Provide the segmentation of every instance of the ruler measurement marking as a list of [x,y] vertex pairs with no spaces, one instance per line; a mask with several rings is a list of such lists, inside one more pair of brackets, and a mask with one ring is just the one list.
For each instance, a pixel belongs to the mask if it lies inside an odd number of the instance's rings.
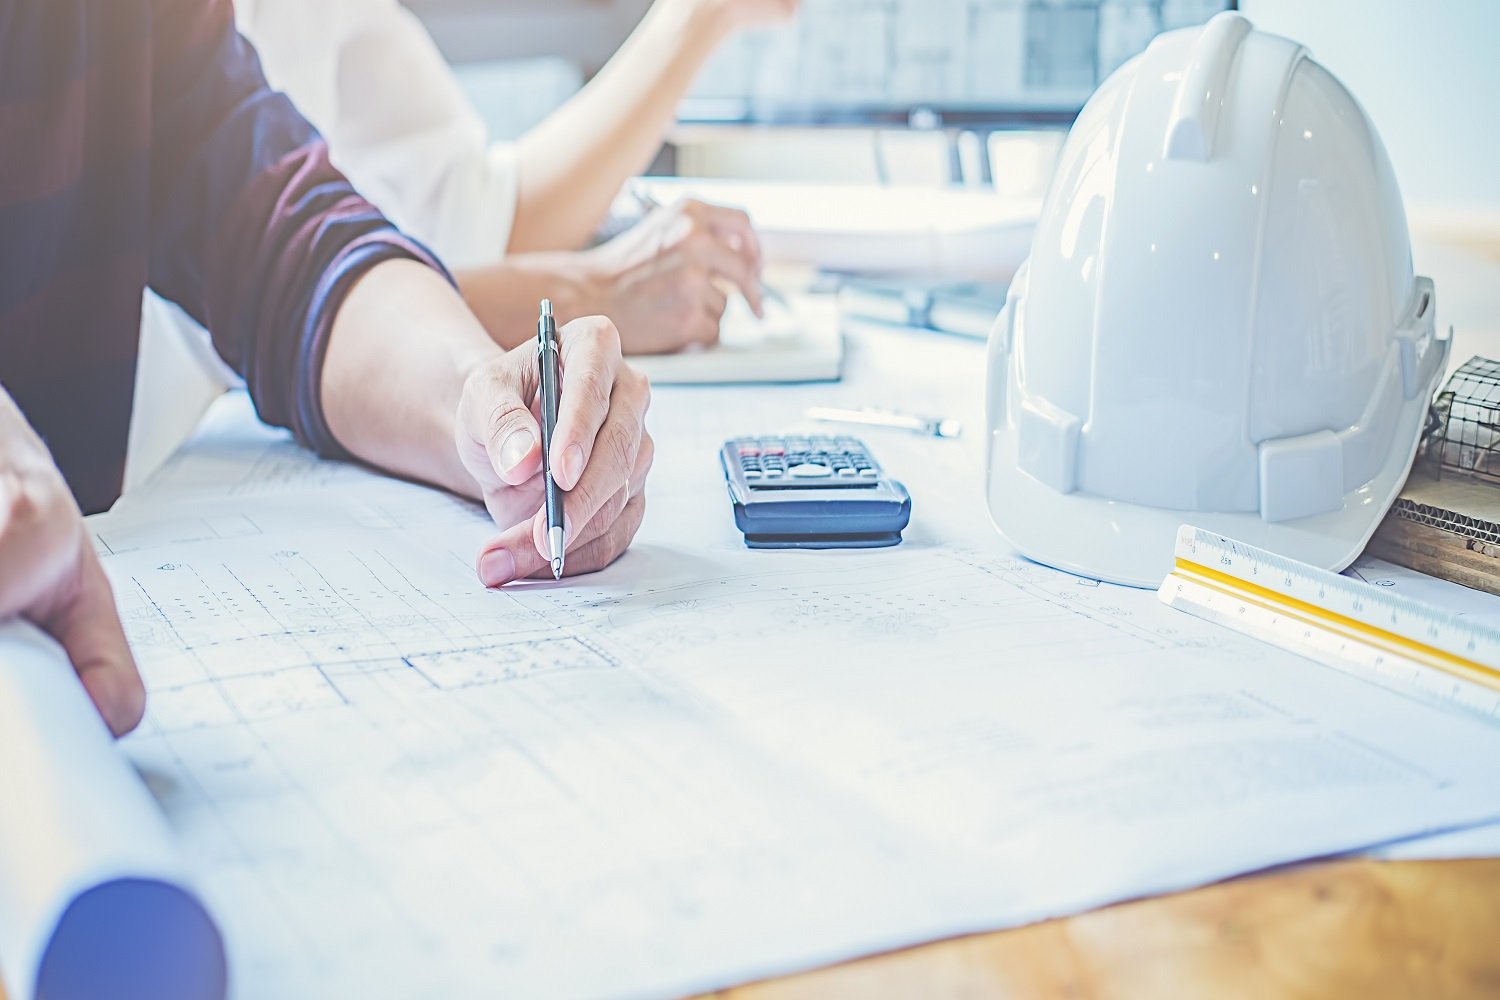
[[1454,707],[1478,713],[1492,723],[1500,719],[1500,628],[1462,618],[1441,607],[1373,587],[1185,524],[1179,531],[1173,569],[1159,589],[1159,598],[1169,606],[1318,662]]
[[1452,653],[1322,607],[1294,596],[1277,592],[1263,586],[1180,557],[1176,561],[1176,568],[1193,576],[1198,584],[1315,626],[1332,630],[1343,636],[1456,674],[1466,679],[1500,690],[1500,672]]

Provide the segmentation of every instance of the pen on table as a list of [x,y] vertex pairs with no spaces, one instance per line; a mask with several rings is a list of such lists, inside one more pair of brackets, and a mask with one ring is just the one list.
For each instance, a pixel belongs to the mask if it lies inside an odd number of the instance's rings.
[[[653,211],[664,207],[644,186],[638,183],[632,183],[628,189],[630,194],[644,211]],[[762,280],[758,280],[759,291],[765,300],[772,301],[788,311],[792,309],[790,302],[780,291],[768,285]]]
[[566,541],[564,522],[564,493],[557,488],[551,465],[551,444],[558,416],[560,389],[556,328],[550,299],[543,299],[540,305],[537,339],[537,351],[541,388],[541,443],[549,556],[554,579],[560,580],[563,572]]
[[808,418],[821,421],[844,422],[901,429],[940,438],[956,438],[962,434],[962,425],[960,421],[950,418],[934,418],[907,414],[896,411],[873,409],[846,409],[830,407],[810,407],[807,412]]

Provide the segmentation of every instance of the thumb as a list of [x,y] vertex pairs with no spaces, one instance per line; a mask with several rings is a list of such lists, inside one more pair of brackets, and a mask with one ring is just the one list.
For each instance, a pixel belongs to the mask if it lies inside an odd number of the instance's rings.
[[86,545],[82,553],[76,592],[47,618],[36,622],[56,638],[64,648],[88,694],[113,733],[118,737],[134,729],[143,716],[145,699],[144,687],[121,627],[109,582],[93,548]]
[[470,436],[484,447],[490,466],[501,481],[512,486],[521,485],[533,477],[541,466],[540,429],[530,407],[538,392],[539,377],[534,347],[528,343],[514,349],[478,370],[470,378],[464,395],[464,422]]

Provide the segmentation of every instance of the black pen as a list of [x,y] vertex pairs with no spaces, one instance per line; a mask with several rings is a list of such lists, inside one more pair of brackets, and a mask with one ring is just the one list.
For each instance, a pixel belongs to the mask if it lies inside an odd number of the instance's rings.
[[558,417],[560,390],[558,351],[555,322],[550,299],[541,301],[538,325],[537,354],[540,372],[542,417],[541,426],[541,442],[549,552],[552,571],[555,579],[560,580],[563,573],[566,538],[564,523],[564,493],[558,489],[552,472],[550,455],[552,439]]

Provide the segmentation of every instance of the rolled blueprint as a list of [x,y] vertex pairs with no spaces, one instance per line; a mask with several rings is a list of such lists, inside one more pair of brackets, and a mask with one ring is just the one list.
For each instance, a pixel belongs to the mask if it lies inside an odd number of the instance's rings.
[[144,783],[116,747],[58,644],[27,623],[0,623],[0,968],[9,1000],[205,1000],[222,1000],[226,992],[226,961],[221,935],[202,904],[186,885],[170,831]]

